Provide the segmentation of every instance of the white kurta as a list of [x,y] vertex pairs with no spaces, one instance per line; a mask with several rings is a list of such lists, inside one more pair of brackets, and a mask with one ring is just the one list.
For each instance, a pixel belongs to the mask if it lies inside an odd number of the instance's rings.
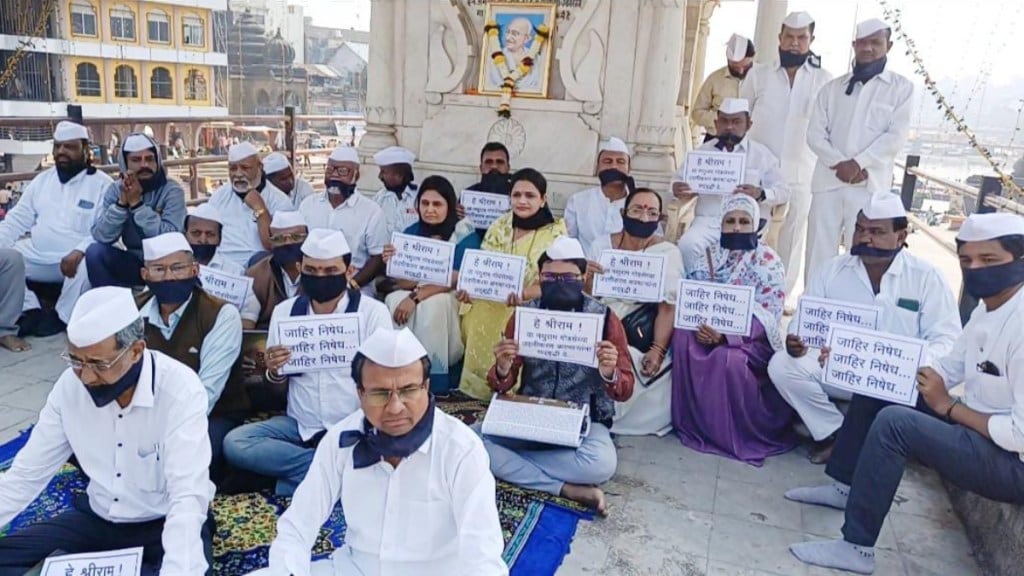
[[[887,70],[865,83],[857,83],[851,95],[844,94],[851,74],[844,75],[827,84],[818,95],[808,129],[807,142],[818,158],[812,177],[812,198],[807,245],[807,279],[815,273],[815,269],[837,254],[841,238],[850,246],[857,214],[875,191],[891,191],[895,158],[903,148],[907,137],[912,108],[913,84],[902,76]],[[861,184],[851,185],[839,180],[831,167],[849,158],[855,160],[869,175]]]
[[303,178],[297,176],[295,180],[295,184],[290,197],[292,204],[292,209],[298,211],[301,204],[307,197],[313,196],[315,192],[311,184]]
[[195,371],[159,352],[146,351],[141,372],[132,403],[123,409],[115,402],[98,409],[80,380],[70,368],[60,376],[42,409],[26,446],[18,453],[10,470],[0,476],[0,526],[7,524],[37,497],[73,453],[89,480],[87,491],[90,507],[99,517],[114,523],[134,523],[166,518],[161,542],[166,552],[160,574],[168,576],[192,576],[205,573],[207,566],[200,534],[215,490],[208,473],[211,454],[207,428],[207,395]]
[[[266,250],[261,240],[258,225],[253,216],[253,212],[233,190],[229,182],[214,191],[209,200],[210,205],[218,209],[223,219],[221,243],[217,250],[218,256],[239,266],[244,270],[248,265],[249,261],[256,253]],[[284,211],[291,210],[291,199],[271,184],[267,182],[260,194],[271,216],[280,210]]]
[[586,257],[595,261],[603,250],[610,248],[609,236],[622,230],[621,212],[625,203],[625,197],[615,201],[610,201],[599,186],[580,191],[570,196],[565,207],[563,216],[569,236],[581,241]]
[[417,191],[406,188],[400,200],[397,194],[386,189],[379,190],[372,199],[381,207],[386,236],[389,243],[394,232],[402,233],[410,226],[419,220],[416,203]]
[[352,253],[352,265],[357,269],[361,269],[372,256],[382,255],[384,245],[390,242],[380,206],[371,200],[356,192],[336,208],[332,207],[325,193],[319,193],[306,199],[300,207],[300,212],[308,225],[309,229],[322,228],[341,231],[344,235]]
[[333,565],[333,569],[313,570],[315,574],[377,576],[503,576],[509,573],[502,559],[503,542],[496,505],[495,486],[486,450],[477,435],[456,419],[435,408],[432,435],[416,452],[401,461],[397,469],[383,461],[363,469],[354,469],[351,447],[339,448],[339,438],[342,430],[361,430],[364,415],[361,409],[330,429],[318,447],[310,469],[278,523],[277,534],[269,553],[270,568],[263,573],[284,576],[310,576],[311,570],[310,555],[320,528],[340,499],[348,528],[344,546],[318,565]]

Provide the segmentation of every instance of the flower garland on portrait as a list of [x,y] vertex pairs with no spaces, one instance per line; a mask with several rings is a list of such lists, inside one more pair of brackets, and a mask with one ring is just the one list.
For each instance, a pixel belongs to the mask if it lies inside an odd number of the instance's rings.
[[519,80],[530,73],[543,46],[550,38],[550,28],[544,23],[534,29],[535,37],[528,53],[513,70],[509,68],[509,64],[501,48],[499,38],[501,28],[493,18],[485,26],[484,31],[488,41],[487,45],[493,63],[500,73],[503,79],[501,87],[501,99],[497,111],[499,116],[505,118],[511,118],[511,100],[515,86]]

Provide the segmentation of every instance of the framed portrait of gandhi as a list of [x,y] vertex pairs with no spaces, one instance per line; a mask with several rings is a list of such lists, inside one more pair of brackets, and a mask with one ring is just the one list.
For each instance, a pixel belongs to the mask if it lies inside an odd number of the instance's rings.
[[546,98],[548,93],[556,13],[556,3],[532,3],[490,2],[487,6],[479,70],[478,93],[488,95],[501,95],[505,100],[512,96],[523,97]]

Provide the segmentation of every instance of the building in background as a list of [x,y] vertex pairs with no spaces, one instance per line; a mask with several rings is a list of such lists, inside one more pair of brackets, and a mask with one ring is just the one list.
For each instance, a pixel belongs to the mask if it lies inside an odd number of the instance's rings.
[[329,84],[332,90],[322,96],[330,100],[324,104],[335,113],[352,112],[362,112],[365,105],[367,85],[367,70],[369,54],[369,32],[363,31],[330,28],[312,25],[311,20],[307,19],[305,30],[307,65],[314,65],[321,70],[325,67],[334,73],[335,77]]
[[230,11],[237,13],[243,13],[248,10],[268,34],[274,34],[277,30],[281,30],[281,35],[293,48],[295,52],[295,62],[300,63],[305,62],[304,24],[305,26],[304,10],[301,5],[282,0],[230,0]]
[[247,9],[243,12],[232,12],[232,20],[227,39],[230,96],[229,109],[233,115],[271,115],[282,114],[286,106],[293,106],[298,114],[307,111],[307,86],[306,69],[296,65],[296,52],[292,44],[285,39],[279,29],[269,36],[257,13]]

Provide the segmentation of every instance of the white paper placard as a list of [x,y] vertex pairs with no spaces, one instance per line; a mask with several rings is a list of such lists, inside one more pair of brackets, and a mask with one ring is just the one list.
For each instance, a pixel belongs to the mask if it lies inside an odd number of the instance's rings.
[[503,254],[468,248],[464,253],[458,279],[457,289],[466,291],[471,298],[505,303],[510,294],[522,295],[527,262],[523,256]]
[[891,402],[912,406],[916,405],[918,394],[916,376],[927,345],[925,341],[893,334],[847,326],[832,326],[827,340],[830,352],[823,369],[823,379],[825,383],[855,393]]
[[641,252],[614,250],[603,250],[598,261],[604,269],[603,273],[594,275],[593,295],[635,302],[661,302],[664,295],[664,288],[666,256],[662,254],[649,254]]
[[278,335],[278,344],[290,348],[291,354],[289,361],[281,370],[281,374],[293,374],[332,369],[344,369],[349,368],[361,342],[359,316],[355,312],[344,314],[312,315],[286,318],[279,321],[277,325]]
[[395,232],[392,237],[392,242],[395,252],[388,262],[387,277],[409,280],[427,284],[446,287],[450,286],[454,261],[455,245],[449,242]]
[[200,279],[204,291],[233,305],[240,310],[244,308],[245,303],[254,281],[252,277],[229,274],[223,271],[200,265]]
[[712,195],[731,195],[739,185],[743,184],[746,154],[699,150],[687,152],[684,164],[683,181],[688,184],[694,193]]
[[554,311],[523,307],[516,307],[515,340],[519,343],[519,356],[577,364],[593,367],[598,367],[597,344],[602,339],[604,326],[604,315],[600,314]]
[[473,223],[476,228],[489,229],[494,221],[510,210],[510,197],[506,195],[480,191],[468,190],[463,190],[460,196],[460,201],[465,211],[465,217]]
[[881,307],[808,296],[804,296],[799,299],[798,313],[796,317],[797,324],[797,334],[806,346],[812,348],[821,348],[827,341],[830,325],[853,326],[876,331],[882,310]]
[[751,319],[754,304],[754,288],[750,286],[741,286],[691,280],[681,280],[679,286],[674,327],[682,329],[696,330],[704,323],[722,334],[746,336],[750,335]]
[[110,551],[85,553],[51,557],[46,559],[42,567],[41,576],[139,576],[141,572],[143,553],[143,547]]

